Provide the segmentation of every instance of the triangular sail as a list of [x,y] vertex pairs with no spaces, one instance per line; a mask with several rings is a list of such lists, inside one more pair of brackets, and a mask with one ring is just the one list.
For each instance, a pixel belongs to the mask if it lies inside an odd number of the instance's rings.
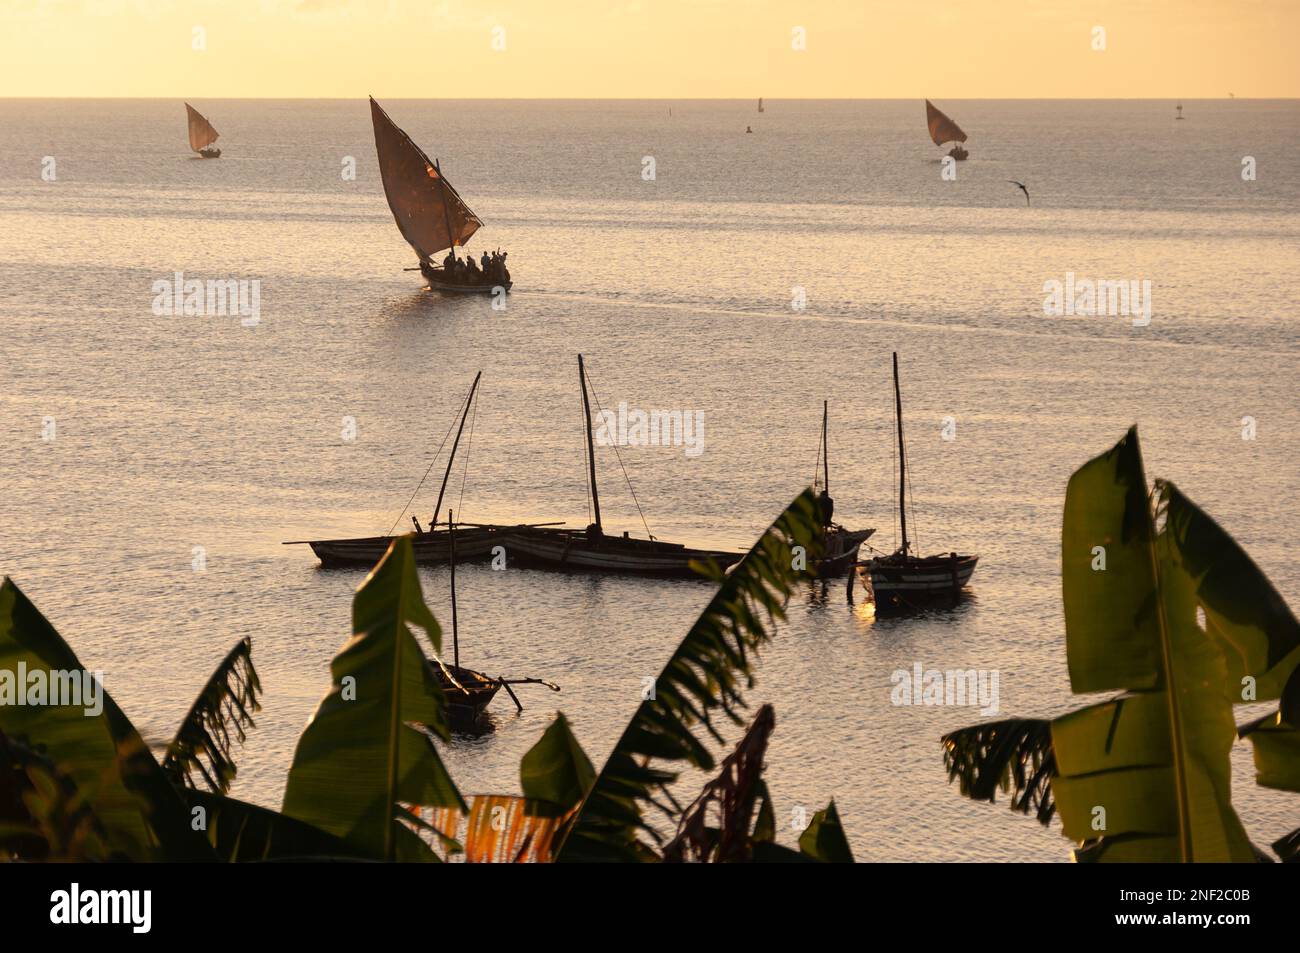
[[189,139],[192,150],[198,152],[215,142],[219,138],[219,134],[207,119],[186,102]]
[[454,245],[463,246],[482,224],[447,180],[435,167],[424,152],[392,121],[384,110],[371,97],[372,119],[381,176],[387,200],[401,234],[424,262],[437,253]]
[[967,141],[967,136],[956,123],[936,107],[927,99],[926,104],[928,129],[932,139],[936,145],[941,146],[950,141],[963,142]]

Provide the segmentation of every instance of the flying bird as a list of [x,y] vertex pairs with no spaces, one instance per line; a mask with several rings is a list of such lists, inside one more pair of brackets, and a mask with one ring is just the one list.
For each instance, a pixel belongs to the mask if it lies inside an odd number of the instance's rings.
[[1027,188],[1024,184],[1014,180],[1006,180],[1011,184],[1015,185],[1025,193],[1027,207],[1031,204],[1030,199],[1029,192]]

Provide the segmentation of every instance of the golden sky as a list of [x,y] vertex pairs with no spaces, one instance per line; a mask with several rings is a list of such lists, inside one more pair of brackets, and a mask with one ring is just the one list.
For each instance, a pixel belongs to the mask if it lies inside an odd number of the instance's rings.
[[[1300,97],[1300,70],[1293,47],[1300,30],[1300,0],[618,0],[10,0],[0,0],[0,96],[222,97],[379,97],[772,98],[1109,98]],[[793,49],[796,29],[802,27],[806,49]],[[1097,27],[1104,29],[1104,50],[1093,49]]]

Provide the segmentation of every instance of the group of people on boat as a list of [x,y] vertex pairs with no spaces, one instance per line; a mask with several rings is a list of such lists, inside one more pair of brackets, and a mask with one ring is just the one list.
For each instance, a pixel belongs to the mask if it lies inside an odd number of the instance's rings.
[[469,253],[463,258],[457,257],[451,248],[442,263],[441,280],[459,284],[476,285],[486,285],[509,284],[510,277],[506,262],[508,253],[498,250],[490,252],[485,250],[477,263]]

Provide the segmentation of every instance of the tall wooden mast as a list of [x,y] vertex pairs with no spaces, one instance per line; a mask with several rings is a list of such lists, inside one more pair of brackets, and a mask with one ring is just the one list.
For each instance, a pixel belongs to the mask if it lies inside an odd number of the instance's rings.
[[460,439],[482,372],[480,371],[476,376],[466,400],[464,409],[457,434],[452,448],[433,514],[433,518],[430,527],[430,531],[436,530],[438,514],[441,510],[441,505]]
[[902,546],[901,552],[906,555],[909,548],[906,523],[906,472],[904,438],[897,352],[893,352],[893,367],[894,385],[896,400],[896,411],[899,457],[899,506]]
[[587,452],[589,468],[589,478],[595,525],[598,529],[602,528],[598,497],[591,416],[584,362],[581,353],[578,357],[583,402]]

